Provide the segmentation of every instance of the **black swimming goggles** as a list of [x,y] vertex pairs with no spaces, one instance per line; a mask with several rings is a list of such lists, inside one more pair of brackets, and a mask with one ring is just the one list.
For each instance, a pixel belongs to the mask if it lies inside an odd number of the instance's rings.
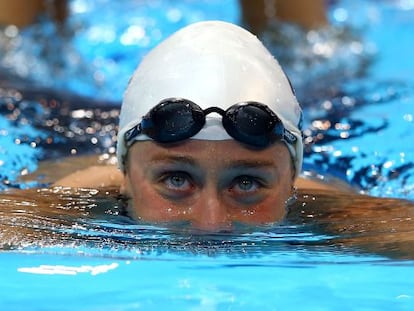
[[170,98],[162,101],[154,107],[145,115],[140,123],[126,132],[124,136],[126,147],[131,146],[137,136],[143,134],[160,143],[170,143],[182,141],[190,138],[197,134],[204,126],[206,122],[206,116],[211,113],[219,113],[222,117],[222,124],[227,133],[236,140],[242,143],[259,148],[263,148],[277,141],[284,141],[292,145],[297,141],[296,136],[286,129],[281,121],[271,109],[265,105],[257,102],[249,101],[235,104],[226,110],[216,107],[211,107],[204,110],[192,101],[180,98]]

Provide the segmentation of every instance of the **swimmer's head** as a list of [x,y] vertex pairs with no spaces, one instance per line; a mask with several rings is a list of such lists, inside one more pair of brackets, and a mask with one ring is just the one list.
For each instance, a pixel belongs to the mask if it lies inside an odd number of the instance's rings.
[[[219,107],[206,116],[206,122],[201,128],[191,135],[190,139],[217,140],[235,139],[248,144],[262,140],[265,145],[270,138],[262,134],[264,120],[269,117],[278,130],[277,134],[271,133],[272,137],[278,137],[286,142],[293,160],[296,176],[300,173],[303,156],[303,148],[301,130],[301,110],[288,79],[278,63],[270,53],[253,34],[233,24],[216,21],[196,23],[181,29],[156,47],[145,57],[133,75],[125,93],[120,118],[117,152],[119,166],[123,171],[128,145],[137,140],[151,140],[151,134],[146,135],[140,132],[140,125],[145,115],[145,124],[151,127],[149,111],[160,103],[157,108],[168,106],[163,117],[171,116],[178,107],[178,115],[182,116],[180,109],[191,107],[203,110],[212,107]],[[259,118],[259,126],[250,117],[248,128],[261,133],[257,140],[251,135],[239,134],[241,124],[232,124],[233,131],[224,129],[222,121],[223,111],[238,103],[244,103],[236,109],[250,102],[254,102],[250,107],[257,109],[259,114],[265,113],[265,119]],[[169,125],[185,132],[189,126],[181,124],[182,118],[163,122],[174,121],[179,124]],[[236,114],[243,117],[245,112],[238,113],[232,108],[233,114],[230,119]],[[193,114],[195,110],[187,110],[185,114]],[[170,131],[169,136],[175,136]],[[201,123],[205,118],[201,116]],[[283,126],[281,128],[278,119]]]

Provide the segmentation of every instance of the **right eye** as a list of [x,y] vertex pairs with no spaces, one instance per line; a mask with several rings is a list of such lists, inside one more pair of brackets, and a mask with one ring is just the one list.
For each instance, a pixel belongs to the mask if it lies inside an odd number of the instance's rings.
[[163,186],[165,190],[178,194],[183,195],[190,194],[194,188],[194,183],[190,175],[184,172],[165,172],[160,179],[160,181]]

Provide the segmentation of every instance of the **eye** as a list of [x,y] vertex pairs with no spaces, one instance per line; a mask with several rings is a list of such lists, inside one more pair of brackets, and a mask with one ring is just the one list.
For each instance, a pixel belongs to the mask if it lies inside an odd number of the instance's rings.
[[190,176],[187,173],[183,172],[170,172],[164,174],[161,180],[167,189],[177,191],[189,191],[194,188],[194,186]]
[[243,175],[245,176],[240,176],[234,179],[230,189],[234,194],[250,194],[255,192],[261,188],[262,186],[261,182],[256,178],[251,176],[249,176]]

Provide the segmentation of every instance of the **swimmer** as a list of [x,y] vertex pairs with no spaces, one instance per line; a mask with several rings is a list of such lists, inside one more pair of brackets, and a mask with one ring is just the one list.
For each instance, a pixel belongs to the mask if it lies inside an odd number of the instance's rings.
[[26,27],[36,22],[41,14],[46,14],[55,21],[57,25],[63,24],[68,14],[68,5],[67,0],[32,0],[28,1],[24,0],[16,0],[12,1],[6,0],[0,0],[0,25],[14,25],[20,27]]
[[[240,0],[241,13],[243,21],[253,32],[258,33],[264,29],[269,19],[275,18],[282,21],[293,22],[305,28],[316,28],[327,24],[325,4],[325,0],[315,0],[311,1],[305,0],[275,1],[258,0],[254,1],[246,0]],[[70,12],[67,0],[16,0],[12,1],[6,0],[0,0],[0,24],[6,25],[11,24],[21,27],[27,26],[35,22],[39,15],[46,13],[58,23],[63,24],[68,17]]]
[[270,25],[268,25],[272,20],[276,20],[286,22],[293,23],[305,29],[312,29],[324,27],[328,25],[326,9],[327,4],[325,0],[301,0],[279,1],[257,0],[253,1],[249,0],[240,0],[241,11],[243,23],[254,33],[258,34],[263,32]]
[[301,128],[302,112],[290,82],[277,61],[255,36],[239,26],[217,21],[196,23],[181,29],[152,50],[143,60],[133,75],[125,92],[121,110],[117,147],[118,170],[113,166],[94,166],[74,173],[57,181],[55,185],[77,187],[93,187],[120,186],[120,191],[130,201],[130,212],[137,219],[150,222],[163,223],[186,221],[198,229],[212,231],[229,230],[234,223],[259,225],[277,222],[284,218],[287,206],[295,195],[295,188],[334,189],[329,186],[298,177],[302,170],[303,148]]

